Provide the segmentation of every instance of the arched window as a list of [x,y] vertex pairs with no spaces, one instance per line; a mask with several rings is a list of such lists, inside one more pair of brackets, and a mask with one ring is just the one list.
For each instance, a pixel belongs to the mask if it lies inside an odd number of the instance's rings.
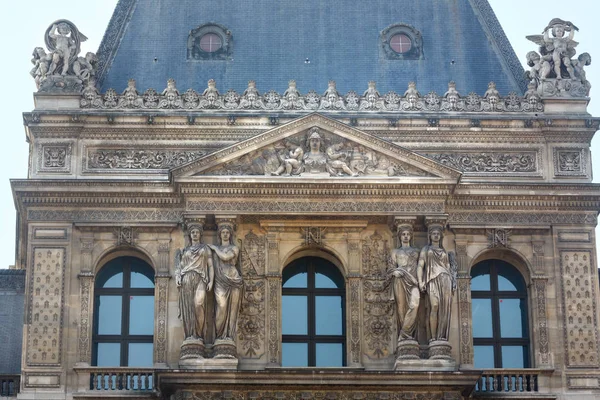
[[110,261],[97,274],[95,281],[93,342],[92,365],[97,366],[125,366],[148,367],[153,365],[154,300],[154,271],[146,262],[134,257],[121,257]]
[[326,260],[316,257],[304,257],[293,262],[284,269],[283,274],[282,305],[282,367],[305,367],[309,366],[332,367],[340,367],[346,365],[345,310],[345,301],[344,278],[336,267]]
[[530,346],[527,303],[527,289],[524,279],[518,270],[509,263],[499,260],[487,260],[477,264],[472,268],[471,275],[472,315],[474,355],[474,368],[530,368]]

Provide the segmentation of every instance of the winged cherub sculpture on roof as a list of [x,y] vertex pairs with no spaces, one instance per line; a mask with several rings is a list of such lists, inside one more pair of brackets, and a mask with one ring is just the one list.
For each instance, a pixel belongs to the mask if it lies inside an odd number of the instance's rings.
[[574,40],[575,31],[580,31],[572,22],[563,20],[559,18],[553,18],[544,29],[541,35],[531,35],[526,38],[539,45],[539,54],[531,50],[527,55],[528,65],[532,68],[526,74],[527,78],[538,87],[538,90],[542,96],[562,96],[583,97],[588,95],[591,86],[585,77],[584,66],[591,64],[591,58],[588,53],[582,53],[578,59],[573,60],[578,42]]

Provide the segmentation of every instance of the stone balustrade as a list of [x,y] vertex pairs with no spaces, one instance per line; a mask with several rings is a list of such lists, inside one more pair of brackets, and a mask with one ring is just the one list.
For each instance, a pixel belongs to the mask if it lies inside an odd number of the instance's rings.
[[484,370],[476,385],[474,393],[478,394],[499,393],[513,393],[518,394],[539,392],[540,388],[542,371],[537,369],[491,369]]

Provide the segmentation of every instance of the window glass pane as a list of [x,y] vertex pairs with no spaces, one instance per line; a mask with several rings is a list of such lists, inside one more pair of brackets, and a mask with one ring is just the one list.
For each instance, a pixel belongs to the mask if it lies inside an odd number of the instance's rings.
[[525,292],[526,290],[525,283],[522,276],[518,270],[511,265],[507,263],[503,262],[497,262],[498,278],[498,291],[514,291]]
[[315,288],[344,288],[344,280],[338,269],[332,265],[318,265],[315,270]]
[[343,347],[341,343],[316,343],[316,367],[343,367]]
[[495,368],[494,361],[494,351],[493,346],[474,346],[474,367],[479,369],[490,368]]
[[483,262],[479,263],[472,268],[471,273],[472,278],[471,281],[471,291],[491,291],[490,276],[490,267],[488,261]]
[[489,338],[493,337],[492,317],[491,306],[491,299],[481,299],[473,298],[472,301],[473,337],[476,338]]
[[315,296],[315,319],[316,335],[342,335],[342,309],[343,305],[341,296]]
[[154,288],[154,284],[152,279],[146,274],[150,271],[144,271],[144,273],[137,268],[132,267],[131,272],[131,282],[130,284],[132,288]]
[[306,265],[299,266],[296,264],[288,267],[284,269],[282,279],[283,277],[283,288],[307,288],[307,270]]
[[490,280],[490,276],[491,275],[487,274],[485,275],[481,275],[473,277],[472,276],[471,283],[471,291],[490,291],[491,289]]
[[123,272],[121,271],[113,275],[108,278],[101,287],[106,288],[122,288],[123,286]]
[[134,335],[152,335],[154,331],[154,296],[130,296],[129,334]]
[[524,323],[526,320],[526,316],[525,301],[522,299],[499,299],[500,321],[501,338],[519,338],[526,337],[526,327]]
[[120,366],[120,343],[97,343],[97,362],[96,366]]
[[528,367],[525,362],[527,358],[527,347],[523,346],[502,346],[502,368],[524,368]]
[[307,326],[308,324],[308,315],[307,296],[298,296],[284,295],[282,298],[282,334],[308,334]]
[[282,367],[304,367],[308,366],[308,343],[282,343]]
[[98,334],[117,335],[121,334],[122,296],[104,296],[98,296],[96,300],[98,303]]
[[129,343],[128,366],[133,367],[151,367],[153,364],[153,343]]

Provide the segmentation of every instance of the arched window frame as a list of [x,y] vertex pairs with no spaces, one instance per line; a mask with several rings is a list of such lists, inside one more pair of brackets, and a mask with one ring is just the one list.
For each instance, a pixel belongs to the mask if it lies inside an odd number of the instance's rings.
[[[531,314],[531,300],[526,279],[521,270],[509,262],[498,259],[486,259],[476,263],[471,269],[471,301],[478,299],[491,299],[492,314],[491,319],[493,336],[490,338],[476,337],[473,329],[473,355],[475,359],[475,346],[493,346],[494,352],[494,368],[507,368],[502,358],[502,346],[524,346],[523,368],[532,368],[532,342],[531,338],[532,332],[531,325],[532,321]],[[502,338],[501,331],[500,304],[503,299],[520,299],[526,308],[521,311],[521,321],[525,332],[521,338],[512,337]],[[498,276],[507,277],[500,272],[501,268],[510,268],[512,272],[518,274],[521,286],[515,291],[503,291],[498,289]],[[490,290],[477,290],[473,288],[473,278],[487,274],[484,273],[474,276],[480,269],[489,268],[490,284]],[[473,328],[478,322],[474,318],[474,304],[472,304],[472,324]]]
[[[282,312],[284,312],[283,307],[283,300],[284,296],[307,296],[308,301],[307,312],[308,310],[307,335],[299,335],[283,334],[283,322],[282,325],[282,366],[283,364],[283,348],[285,343],[307,343],[308,351],[308,367],[312,367],[316,366],[316,348],[317,344],[338,343],[342,344],[342,359],[341,366],[347,366],[347,356],[346,351],[347,347],[346,322],[346,301],[345,278],[338,268],[331,262],[323,258],[307,256],[299,258],[290,263],[283,269],[282,280]],[[317,296],[340,296],[341,300],[341,335],[318,335],[316,332],[316,304],[315,300]],[[323,266],[337,276],[333,278],[338,280],[336,283],[337,288],[315,288],[315,278],[316,274],[319,270],[319,266]],[[307,279],[307,288],[288,288],[284,287],[287,280],[303,272],[303,265],[306,265]],[[327,365],[320,365],[326,368]]]
[[[408,24],[397,23],[389,26],[381,32],[380,37],[381,49],[385,58],[391,60],[419,60],[424,58],[423,49],[423,39],[420,31]],[[392,47],[390,43],[392,38],[399,34],[407,36],[411,42],[411,49],[403,53],[396,52]]]
[[[192,61],[209,60],[230,60],[232,53],[232,35],[230,30],[221,24],[213,23],[205,23],[190,31],[188,38],[187,49],[187,59]],[[221,40],[222,45],[221,48],[213,52],[208,52],[201,49],[200,44],[201,38],[207,34],[216,34]]]
[[[120,256],[112,259],[99,268],[95,278],[94,287],[94,310],[93,315],[91,365],[98,366],[98,343],[120,343],[119,364],[114,366],[129,366],[129,344],[148,343],[152,345],[152,358],[154,362],[154,319],[156,310],[154,309],[156,290],[155,274],[154,270],[147,262],[140,258],[131,256]],[[152,334],[130,334],[129,318],[131,301],[134,296],[152,296],[153,311],[152,320]],[[121,296],[121,334],[99,334],[99,318],[100,296]],[[143,275],[152,281],[153,287],[131,288],[131,276],[132,264],[143,268]],[[122,288],[100,287],[109,279],[119,273],[119,271],[123,271]],[[111,274],[108,269],[114,268],[115,273]],[[100,282],[105,278],[105,282]]]

